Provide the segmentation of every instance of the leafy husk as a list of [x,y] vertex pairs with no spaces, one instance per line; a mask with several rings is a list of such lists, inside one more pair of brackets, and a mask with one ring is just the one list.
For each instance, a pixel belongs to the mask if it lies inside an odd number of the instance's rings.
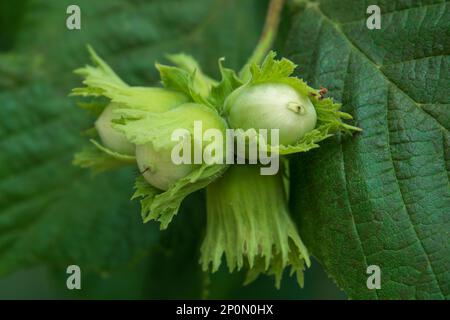
[[133,165],[135,162],[135,157],[133,156],[118,153],[111,150],[103,146],[94,139],[89,139],[92,145],[84,147],[80,152],[76,153],[73,160],[73,164],[82,168],[87,168],[91,169],[93,174],[98,174],[102,172],[119,168],[124,166]]
[[[332,98],[323,98],[319,91],[309,86],[302,79],[291,76],[297,66],[291,61],[285,58],[278,60],[275,59],[276,53],[271,51],[266,57],[261,65],[251,64],[250,69],[251,79],[243,86],[250,86],[265,83],[281,83],[289,85],[293,88],[300,94],[309,98],[314,106],[317,114],[317,123],[315,128],[306,134],[293,145],[267,145],[271,153],[276,153],[284,155],[301,152],[305,152],[318,147],[320,142],[330,137],[339,132],[346,134],[350,134],[355,131],[361,131],[361,129],[343,122],[353,118],[350,114],[340,111],[342,105],[334,102]],[[224,110],[225,114],[230,110]],[[264,150],[266,146],[261,146]],[[244,87],[240,87],[240,91]]]
[[141,215],[144,223],[154,220],[160,222],[160,229],[166,229],[174,217],[178,212],[181,203],[185,197],[192,193],[205,187],[224,173],[228,167],[227,165],[202,165],[185,177],[180,179],[176,182],[166,191],[162,191],[154,187],[147,182],[142,175],[138,176],[135,183],[135,192],[131,199],[140,199],[141,207]]
[[[204,128],[216,128],[224,132],[227,126],[225,121],[219,116],[215,110],[199,104],[190,103],[163,113],[148,113],[140,110],[124,109],[118,109],[117,113],[121,115],[121,119],[113,126],[126,135],[128,140],[137,145],[151,143],[155,150],[170,150],[174,144],[171,138],[172,130],[182,128],[189,131],[192,139],[194,132],[194,121],[202,119]],[[135,187],[136,191],[132,199],[141,198],[141,211],[144,222],[155,220],[161,222],[161,229],[165,229],[177,213],[182,200],[189,194],[206,186],[220,176],[228,166],[224,164],[218,164],[208,165],[199,165],[188,175],[173,183],[167,191],[162,191],[152,186],[141,176],[137,178]],[[193,141],[192,146],[197,142]]]
[[303,272],[306,266],[310,265],[309,255],[299,236],[296,228],[288,213],[287,199],[283,185],[282,175],[262,176],[259,171],[260,167],[256,165],[233,165],[224,176],[207,187],[207,222],[206,235],[201,248],[201,263],[203,270],[217,271],[224,255],[230,272],[244,268],[248,269],[246,283],[253,281],[261,274],[275,275],[276,286],[279,288],[283,272],[286,267],[291,267],[291,275],[295,273],[300,286],[303,286]]

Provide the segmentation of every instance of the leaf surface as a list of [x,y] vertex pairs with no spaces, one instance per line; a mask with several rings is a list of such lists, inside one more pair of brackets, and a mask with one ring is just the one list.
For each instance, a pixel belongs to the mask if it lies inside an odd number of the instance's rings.
[[[243,64],[256,42],[264,16],[264,8],[259,1],[197,1],[78,1],[81,11],[81,30],[68,30],[65,25],[66,9],[73,2],[28,0],[16,10],[22,10],[20,28],[14,26],[14,34],[9,32],[13,26],[1,23],[0,38],[11,35],[6,46],[0,46],[0,109],[0,276],[38,263],[48,265],[63,273],[69,264],[78,264],[82,271],[106,272],[127,266],[146,256],[151,256],[158,245],[159,233],[157,224],[142,224],[137,201],[130,202],[136,171],[125,169],[92,178],[89,171],[76,168],[71,164],[74,153],[90,142],[79,133],[93,126],[93,118],[75,106],[76,99],[67,97],[71,88],[82,85],[73,70],[90,62],[86,50],[86,44],[91,44],[129,85],[156,85],[159,77],[154,65],[155,61],[164,61],[166,54],[187,52],[200,61],[205,72],[218,76],[216,60],[226,54],[229,63],[236,68]],[[194,210],[183,214],[203,214]]]
[[[447,1],[373,1],[381,7],[381,30],[369,30],[366,26],[366,11],[368,4],[355,0],[325,1],[308,2],[295,18],[285,48],[285,55],[299,65],[298,75],[314,87],[325,86],[336,100],[343,103],[343,110],[355,116],[354,124],[364,130],[350,138],[339,136],[324,143],[321,148],[294,157],[292,162],[291,199],[293,211],[298,219],[301,236],[308,248],[350,298],[365,299],[443,299],[450,297],[450,132],[450,97],[448,90],[450,75],[450,41],[448,31],[450,27],[450,7]],[[381,267],[381,290],[369,290],[366,285],[369,275],[365,271],[370,264]]]

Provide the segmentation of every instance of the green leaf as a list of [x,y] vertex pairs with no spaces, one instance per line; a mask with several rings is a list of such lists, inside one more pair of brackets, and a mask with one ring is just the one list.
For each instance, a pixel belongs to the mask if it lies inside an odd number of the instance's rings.
[[125,188],[132,189],[132,172],[128,169],[113,175],[104,175],[93,179],[88,171],[77,168],[71,164],[73,153],[85,142],[79,133],[79,125],[84,124],[83,111],[72,106],[66,96],[56,96],[52,87],[44,83],[35,82],[0,94],[0,118],[2,122],[0,132],[1,160],[0,173],[0,272],[1,276],[19,269],[40,263],[52,265],[64,271],[68,265],[77,264],[84,270],[98,273],[122,267],[137,257],[158,240],[158,234],[140,224],[139,215],[130,215],[129,212],[138,212],[138,207],[128,201],[131,191],[123,193]]
[[[129,168],[102,175],[92,179],[88,171],[72,166],[72,155],[87,142],[79,133],[92,125],[92,119],[75,106],[75,99],[66,97],[70,89],[78,85],[81,80],[71,71],[87,62],[86,44],[90,43],[126,83],[133,85],[156,85],[159,77],[153,65],[154,61],[163,59],[166,53],[185,51],[193,55],[208,73],[215,71],[217,58],[226,55],[231,66],[237,68],[244,63],[257,40],[264,16],[264,10],[258,0],[236,1],[203,0],[142,2],[115,0],[106,2],[78,1],[82,15],[82,30],[66,30],[64,23],[66,9],[72,2],[67,0],[55,1],[29,0],[29,6],[23,7],[23,18],[20,29],[14,29],[14,46],[8,41],[6,53],[0,57],[0,276],[36,264],[52,265],[62,273],[69,264],[79,264],[82,270],[101,273],[129,265],[147,255],[153,256],[151,249],[159,239],[159,232],[154,224],[142,224],[137,203],[129,201],[133,184],[133,173]],[[1,23],[1,35],[10,34],[9,25],[5,28]],[[175,282],[165,284],[176,289],[184,286]],[[190,206],[189,213],[196,213],[196,206]],[[159,275],[152,274],[149,282]],[[156,288],[153,297],[159,297]]]
[[[298,76],[305,78],[315,87],[323,86],[328,88],[332,96],[343,103],[343,110],[353,115],[355,124],[364,131],[351,137],[338,136],[323,144],[321,148],[295,157],[291,164],[291,191],[293,212],[297,216],[301,236],[308,248],[351,299],[445,299],[450,297],[450,253],[449,249],[450,211],[450,152],[450,101],[448,91],[450,48],[447,41],[450,24],[448,2],[438,1],[373,1],[381,7],[381,30],[369,30],[366,26],[367,3],[355,0],[324,1],[309,4],[297,16],[286,45],[285,55],[299,65]],[[370,264],[381,267],[381,290],[367,289],[367,268]]]
[[28,5],[27,0],[19,0],[12,5],[11,3],[3,2],[0,3],[0,51],[3,51],[12,48],[23,23],[24,13],[27,6]]

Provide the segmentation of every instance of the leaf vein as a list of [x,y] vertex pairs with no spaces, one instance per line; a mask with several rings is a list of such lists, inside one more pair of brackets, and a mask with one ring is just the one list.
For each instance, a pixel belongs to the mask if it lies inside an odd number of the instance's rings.
[[392,86],[410,100],[417,107],[428,116],[432,118],[443,131],[449,132],[449,130],[444,127],[436,118],[432,117],[429,113],[425,112],[423,108],[421,108],[422,103],[420,103],[415,100],[403,90],[394,82],[389,78],[387,76],[381,69],[382,65],[378,65],[353,42],[342,30],[339,23],[333,21],[330,17],[326,16],[324,12],[317,5],[312,8],[317,11],[324,19],[328,21],[337,32],[342,35],[343,39],[345,39],[352,48],[363,57],[371,64],[378,69],[380,73],[388,83],[392,84]]

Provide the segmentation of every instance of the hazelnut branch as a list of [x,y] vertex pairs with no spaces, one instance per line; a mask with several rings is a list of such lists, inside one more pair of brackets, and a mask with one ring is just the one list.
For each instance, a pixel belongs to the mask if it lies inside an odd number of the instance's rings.
[[239,74],[246,81],[250,75],[249,70],[249,66],[253,63],[260,64],[269,51],[272,47],[277,34],[278,27],[282,10],[284,4],[284,0],[270,0],[269,6],[267,12],[264,27],[257,45],[248,61],[241,70]]

